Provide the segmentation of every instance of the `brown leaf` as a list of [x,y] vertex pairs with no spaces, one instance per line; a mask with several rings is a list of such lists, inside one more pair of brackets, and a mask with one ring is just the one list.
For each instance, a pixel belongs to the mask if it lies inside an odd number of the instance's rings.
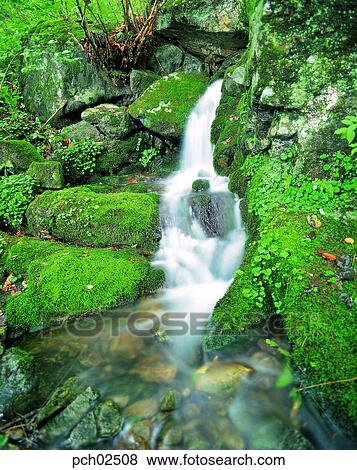
[[331,261],[335,261],[336,259],[336,255],[322,250],[318,250],[318,252],[323,258],[328,260]]

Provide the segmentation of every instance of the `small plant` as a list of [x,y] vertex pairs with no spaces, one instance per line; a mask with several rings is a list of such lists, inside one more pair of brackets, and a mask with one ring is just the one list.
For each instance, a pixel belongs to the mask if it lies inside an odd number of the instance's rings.
[[20,174],[8,176],[0,177],[0,224],[12,229],[17,230],[21,227],[26,209],[35,196],[36,191],[36,187],[34,179],[27,175]]
[[158,152],[156,148],[152,147],[148,149],[146,149],[142,152],[141,157],[139,161],[145,169],[149,164],[158,154]]
[[340,128],[335,131],[335,135],[339,135],[346,140],[348,144],[351,149],[351,155],[354,155],[357,151],[357,142],[355,142],[357,125],[357,116],[346,116],[341,122],[346,126]]
[[1,163],[0,164],[0,174],[2,173],[6,176],[7,176],[13,172],[13,166],[12,162],[8,160],[8,161]]
[[102,152],[102,147],[98,144],[90,139],[86,139],[79,142],[73,141],[67,149],[56,150],[56,153],[62,162],[66,175],[71,178],[78,179],[88,176],[93,173],[95,168],[97,159]]

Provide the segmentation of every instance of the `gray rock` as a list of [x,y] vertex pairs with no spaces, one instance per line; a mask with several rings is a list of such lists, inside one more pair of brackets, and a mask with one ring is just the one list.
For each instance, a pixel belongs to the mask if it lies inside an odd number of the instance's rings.
[[130,101],[131,90],[128,86],[116,86],[105,70],[90,62],[79,46],[70,38],[66,43],[57,43],[53,41],[49,44],[38,44],[33,41],[29,42],[24,51],[23,58],[22,76],[24,101],[28,109],[43,121],[47,121],[54,113],[58,111],[51,121],[53,125],[62,126],[67,118],[87,107],[95,105],[106,100],[112,101],[118,99]]
[[84,121],[79,122],[68,126],[62,129],[60,134],[63,139],[69,139],[78,141],[88,139],[90,139],[98,142],[103,140],[104,136],[100,133],[96,127],[89,123]]
[[105,137],[110,138],[121,139],[125,137],[136,128],[135,122],[130,115],[123,107],[119,107],[112,104],[103,104],[93,108],[89,108],[82,112],[81,116],[82,120],[96,127]]
[[75,426],[70,434],[69,438],[64,442],[64,446],[73,449],[79,449],[94,443],[97,439],[97,429],[95,417],[93,412],[90,412]]
[[3,414],[7,415],[14,411],[17,402],[21,401],[23,397],[34,389],[37,381],[35,359],[32,355],[16,347],[15,347],[8,350],[1,359],[0,366],[0,414]]
[[154,71],[162,75],[168,75],[179,70],[183,64],[184,58],[184,52],[178,47],[174,45],[170,44],[166,44],[158,47],[155,51],[152,57],[151,57],[149,65]]
[[192,2],[181,2],[175,7],[165,11],[159,16],[156,26],[156,28],[160,35],[167,40],[176,41],[186,50],[197,57],[208,58],[216,57],[223,58],[230,56],[238,50],[244,48],[247,43],[247,25],[243,11],[243,3],[235,0],[198,0],[192,9]]
[[46,424],[40,431],[40,436],[43,441],[49,443],[61,438],[68,436],[72,430],[94,407],[97,403],[99,397],[99,393],[91,387],[89,387],[81,394],[62,411]]

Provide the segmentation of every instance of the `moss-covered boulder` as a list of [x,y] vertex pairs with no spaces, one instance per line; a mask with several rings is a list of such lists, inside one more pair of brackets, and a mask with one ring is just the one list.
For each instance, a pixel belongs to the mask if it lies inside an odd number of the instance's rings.
[[7,322],[10,329],[22,331],[31,328],[40,328],[90,312],[94,312],[134,301],[143,295],[155,291],[162,285],[164,277],[162,271],[153,269],[148,260],[139,255],[132,249],[121,250],[81,248],[48,241],[24,237],[7,247],[4,263],[7,272],[12,272],[25,279],[26,289],[20,294],[9,299],[6,305]]
[[80,47],[69,33],[61,34],[53,28],[54,34],[49,42],[41,40],[42,33],[41,28],[52,28],[47,24],[41,24],[26,45],[23,54],[22,80],[24,101],[28,109],[43,121],[47,120],[52,116],[51,124],[63,126],[66,120],[87,107],[93,106],[104,101],[112,101],[119,98],[123,99],[130,94],[130,88],[125,85],[115,85],[107,72],[103,69],[90,62]]
[[193,107],[200,96],[204,91],[207,84],[207,79],[204,75],[196,74],[188,74],[180,72],[174,73],[155,82],[129,107],[129,111],[132,116],[140,120],[144,126],[150,130],[168,138],[177,139],[182,136],[186,122]]
[[93,108],[89,108],[82,112],[81,116],[82,120],[93,125],[107,138],[121,139],[125,137],[136,128],[135,122],[130,115],[124,108],[111,104],[102,104]]
[[11,172],[16,173],[23,173],[27,171],[33,162],[44,162],[45,160],[39,153],[35,147],[30,143],[26,141],[20,140],[10,140],[6,141],[0,141],[0,165],[4,164],[5,165],[9,162]]
[[233,0],[201,0],[195,1],[185,0],[176,3],[174,7],[168,3],[167,7],[163,13],[159,16],[156,27],[158,33],[167,40],[180,43],[184,49],[197,56],[209,59],[215,58],[219,60],[230,55],[246,46],[248,38],[247,29],[248,24],[246,10],[246,2]]
[[134,135],[122,140],[116,140],[106,141],[103,148],[104,148],[103,152],[97,160],[96,164],[95,173],[117,173],[119,172],[128,165],[138,163],[140,157],[140,153],[139,149],[142,139],[139,135]]
[[48,191],[37,197],[29,207],[26,214],[28,225],[28,232],[34,236],[45,230],[55,237],[63,241],[100,246],[122,245],[129,246],[137,245],[151,249],[155,247],[159,238],[159,197],[154,194],[125,193],[109,194],[96,193],[85,187],[75,187],[56,192]]
[[84,121],[79,121],[78,123],[72,124],[61,129],[60,136],[60,140],[67,139],[79,141],[82,140],[89,139],[93,140],[97,142],[103,141],[104,135],[93,125],[88,122]]
[[47,161],[43,162],[33,162],[30,166],[27,173],[38,183],[41,188],[48,189],[62,189],[64,186],[64,180],[62,164],[57,161]]

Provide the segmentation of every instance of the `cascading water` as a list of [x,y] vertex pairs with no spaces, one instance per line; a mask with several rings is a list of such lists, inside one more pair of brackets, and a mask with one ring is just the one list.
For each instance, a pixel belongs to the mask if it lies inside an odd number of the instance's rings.
[[[212,84],[198,102],[191,114],[187,124],[182,149],[180,170],[166,181],[162,204],[163,234],[160,247],[153,265],[165,269],[167,277],[167,287],[161,298],[167,312],[203,313],[207,314],[211,313],[216,303],[224,294],[232,280],[235,271],[242,260],[246,238],[242,223],[238,200],[228,191],[228,179],[217,175],[213,166],[213,147],[210,137],[212,125],[221,96],[222,80]],[[192,191],[192,183],[199,178],[209,182],[210,190],[197,193]],[[191,348],[184,347],[187,354],[192,353]]]

